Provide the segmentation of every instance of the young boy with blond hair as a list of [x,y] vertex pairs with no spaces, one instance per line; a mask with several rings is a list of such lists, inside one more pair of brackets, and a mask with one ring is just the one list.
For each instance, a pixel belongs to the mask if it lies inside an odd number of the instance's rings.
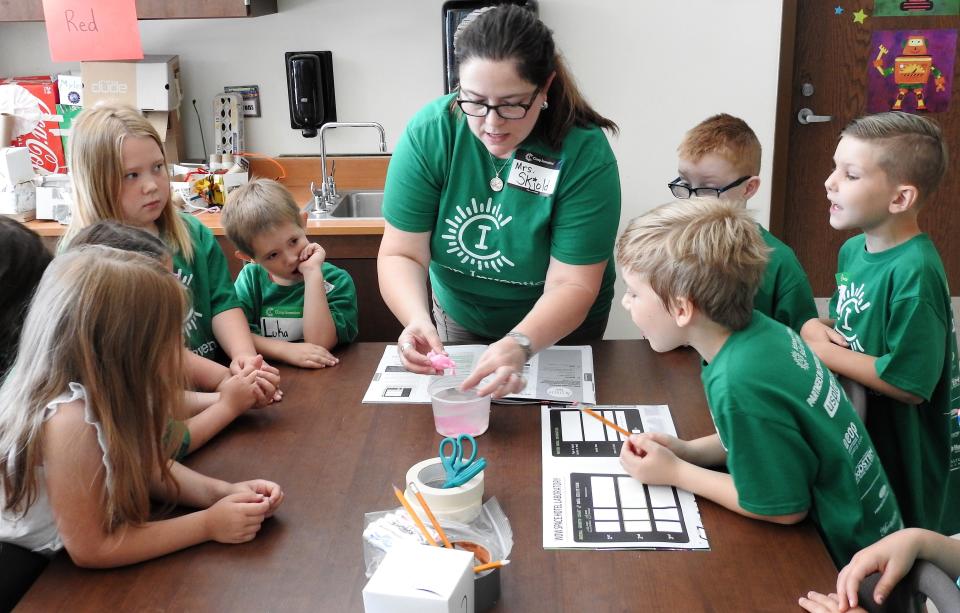
[[237,249],[236,256],[248,262],[241,271],[235,283],[236,292],[254,336],[254,347],[264,356],[305,368],[321,368],[337,364],[339,360],[329,352],[336,345],[353,341],[358,333],[357,297],[353,280],[347,272],[325,261],[325,252],[321,246],[308,240],[305,231],[305,218],[288,190],[276,181],[258,178],[234,190],[229,196],[221,218],[226,233]]
[[[794,524],[811,515],[836,563],[845,565],[855,552],[902,526],[897,504],[867,432],[834,377],[793,330],[753,309],[753,295],[765,271],[768,250],[754,221],[742,207],[713,198],[682,200],[663,205],[632,221],[617,241],[616,256],[628,288],[622,303],[655,351],[664,352],[686,344],[693,347],[706,363],[700,374],[717,434],[688,441],[661,433],[633,434],[621,448],[621,464],[630,475],[645,483],[679,486],[742,515],[781,524]],[[707,468],[724,465],[728,472]]]
[[[682,200],[692,195],[713,197],[746,203],[757,191],[760,185],[761,145],[753,130],[742,119],[726,114],[718,114],[706,119],[687,132],[678,148],[678,176],[669,186],[673,195]],[[758,224],[762,238],[770,249],[769,260],[761,283],[754,298],[754,308],[799,332],[805,321],[818,316],[810,283],[793,250]]]
[[866,424],[897,496],[906,525],[949,534],[960,532],[960,434],[955,411],[960,407],[960,380],[951,299],[941,259],[930,238],[919,230],[918,213],[938,184],[947,168],[947,150],[940,128],[928,118],[899,112],[890,112],[858,118],[843,129],[834,157],[835,168],[825,182],[831,227],[840,230],[861,229],[863,233],[848,240],[839,251],[836,289],[829,307],[835,320],[811,320],[802,329],[804,339],[830,369],[867,387]]

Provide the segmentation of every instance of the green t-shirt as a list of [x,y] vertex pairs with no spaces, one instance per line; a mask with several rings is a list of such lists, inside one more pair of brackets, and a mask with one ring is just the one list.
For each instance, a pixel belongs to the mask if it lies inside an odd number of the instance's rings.
[[897,495],[906,524],[948,534],[960,533],[960,431],[955,413],[960,406],[960,376],[958,372],[956,340],[950,296],[941,259],[930,239],[923,233],[895,247],[875,254],[866,252],[864,234],[849,239],[839,251],[837,289],[830,302],[830,314],[836,318],[835,328],[847,339],[851,349],[878,358],[874,367],[881,380],[924,399],[920,405],[909,405],[880,394],[868,393],[866,423]]
[[903,526],[897,503],[870,437],[834,376],[793,330],[755,310],[750,326],[731,335],[710,364],[704,366],[701,375],[710,409],[718,433],[728,455],[727,466],[736,487],[741,508],[760,515],[785,515],[808,510],[837,565],[845,565],[857,551]]
[[188,346],[195,353],[203,357],[221,361],[226,357],[213,333],[212,320],[219,313],[234,308],[239,308],[240,304],[236,297],[225,257],[217,241],[211,231],[192,215],[180,214],[187,227],[193,249],[193,261],[188,263],[180,251],[173,252],[173,270],[180,281],[190,292],[191,304],[184,323],[184,332]]
[[[274,283],[265,268],[257,264],[247,264],[241,270],[235,283],[235,289],[252,332],[261,336],[290,341],[303,341],[304,281],[287,287]],[[336,330],[338,343],[351,343],[358,335],[358,313],[356,289],[353,280],[347,272],[325,261],[322,266],[327,301]]]
[[766,244],[771,250],[768,264],[754,300],[755,309],[799,332],[805,322],[818,316],[812,289],[806,274],[792,249],[761,226],[757,225]]
[[429,103],[409,123],[394,152],[387,174],[383,207],[384,218],[393,226],[406,232],[431,232],[430,281],[440,305],[457,323],[473,333],[487,337],[500,337],[524,318],[542,294],[550,256],[568,265],[586,265],[607,261],[600,292],[584,323],[597,323],[608,316],[613,296],[615,276],[612,252],[620,216],[620,185],[616,160],[601,128],[573,128],[564,140],[562,150],[554,152],[534,136],[526,138],[501,173],[503,191],[494,191],[489,183],[504,161],[493,159],[481,142],[471,133],[464,115],[448,110],[454,94]]

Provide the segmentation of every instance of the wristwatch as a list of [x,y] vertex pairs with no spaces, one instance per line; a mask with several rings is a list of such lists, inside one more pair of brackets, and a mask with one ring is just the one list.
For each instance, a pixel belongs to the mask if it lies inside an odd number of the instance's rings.
[[531,339],[526,335],[522,333],[514,331],[506,333],[505,338],[512,338],[524,352],[524,363],[528,362],[533,354]]

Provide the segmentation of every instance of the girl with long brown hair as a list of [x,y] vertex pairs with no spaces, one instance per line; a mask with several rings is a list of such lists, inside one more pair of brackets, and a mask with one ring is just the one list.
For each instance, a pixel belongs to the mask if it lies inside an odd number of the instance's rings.
[[[142,255],[99,246],[86,246],[58,256],[44,274],[27,316],[17,357],[0,391],[0,544],[9,543],[48,556],[65,547],[76,564],[87,567],[113,567],[151,559],[210,539],[229,544],[251,540],[284,498],[279,485],[262,480],[231,483],[206,477],[170,460],[163,441],[164,426],[183,400],[182,324],[188,299],[178,280],[155,261]],[[203,510],[170,519],[150,520],[150,498]]]

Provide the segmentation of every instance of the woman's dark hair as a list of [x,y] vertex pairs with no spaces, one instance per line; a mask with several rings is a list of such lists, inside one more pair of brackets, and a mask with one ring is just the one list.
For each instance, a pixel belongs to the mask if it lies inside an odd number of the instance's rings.
[[9,218],[0,216],[0,292],[0,378],[1,380],[14,361],[20,337],[20,331],[28,306],[43,273],[52,259],[52,254],[47,250],[39,236],[19,222]]
[[137,252],[158,260],[163,260],[171,256],[170,251],[160,238],[143,229],[123,224],[113,220],[102,220],[88,226],[76,234],[67,247],[71,249],[85,245],[101,245],[111,247],[125,251]]
[[529,10],[513,4],[504,4],[478,14],[455,38],[455,53],[459,66],[473,57],[494,61],[514,60],[519,77],[540,87],[544,86],[551,73],[557,73],[547,93],[550,108],[542,113],[533,132],[554,149],[560,149],[564,138],[573,126],[587,127],[595,125],[617,134],[618,128],[614,122],[600,115],[584,99],[556,49],[551,31]]

